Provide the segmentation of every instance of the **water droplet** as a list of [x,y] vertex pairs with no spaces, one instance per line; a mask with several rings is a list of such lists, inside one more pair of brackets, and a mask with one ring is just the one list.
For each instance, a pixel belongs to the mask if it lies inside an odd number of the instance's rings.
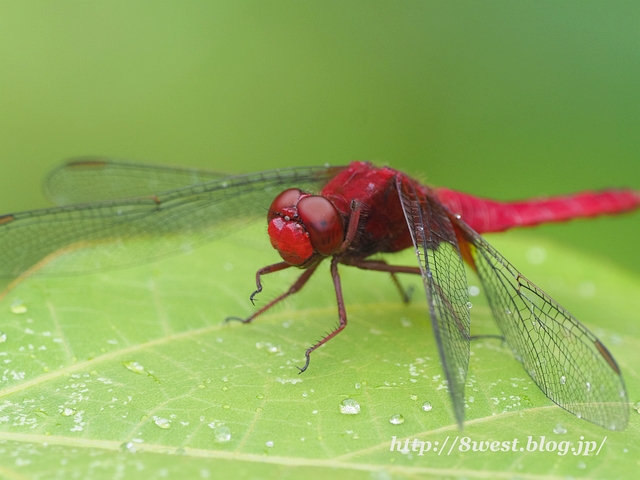
[[226,409],[230,409],[230,405],[226,404],[221,406],[223,407],[221,408]]
[[128,361],[126,362],[122,362],[122,365],[129,370],[135,373],[140,374],[145,374],[150,377],[154,379],[155,381],[159,383],[159,380],[151,373],[147,371],[143,365],[136,361]]
[[512,315],[512,311],[508,308],[507,309],[506,307],[505,312],[507,315]]
[[566,383],[566,378],[564,375],[560,377],[560,384],[563,385]]
[[67,407],[62,410],[61,415],[68,417],[73,416],[76,412],[74,409],[70,408]]
[[591,389],[591,384],[588,382],[586,382],[586,387],[588,393]]
[[470,302],[467,302],[466,305],[468,309],[471,309],[473,306],[474,305]]
[[135,373],[142,374],[146,373],[145,369],[139,362],[135,361],[129,361],[127,362],[123,362],[123,366],[129,370]]
[[348,398],[342,401],[339,408],[341,413],[351,415],[358,414],[360,411],[360,406],[354,399]]
[[432,410],[432,406],[430,402],[424,402],[421,408],[422,408],[423,411],[427,412]]
[[480,292],[480,291],[479,287],[475,286],[469,286],[468,291],[470,296],[478,296]]
[[169,429],[171,426],[171,421],[165,418],[154,416],[153,419],[154,419],[154,423],[159,427],[163,429]]
[[356,389],[360,389],[362,385],[360,384],[362,383],[355,383],[355,387]]
[[27,312],[27,308],[22,301],[22,300],[17,299],[12,302],[12,303],[10,307],[11,312],[15,314],[23,314]]
[[272,441],[268,441],[264,444],[269,448],[272,448],[274,446],[274,442]]
[[259,394],[255,396],[257,397],[255,398],[259,399],[263,399],[266,397],[262,394]]
[[640,414],[640,402],[638,402],[634,405],[634,409]]
[[389,418],[389,422],[394,425],[399,425],[403,423],[404,423],[404,417],[400,414],[394,414]]
[[135,453],[136,451],[136,445],[132,442],[127,442],[120,445],[120,451],[125,452],[131,453]]
[[2,343],[6,342],[7,338],[7,337],[6,333],[0,333],[0,343]]
[[574,414],[578,417],[577,418],[581,419],[582,417],[582,413],[580,412],[576,412],[576,414]]
[[417,395],[410,395],[410,397],[409,398],[414,401],[415,401],[419,398],[418,397]]
[[221,427],[216,428],[214,432],[215,438],[217,442],[222,443],[227,442],[231,440],[231,431],[228,427],[224,426],[219,426]]
[[553,431],[556,434],[565,434],[567,433],[567,429],[561,424],[557,424]]

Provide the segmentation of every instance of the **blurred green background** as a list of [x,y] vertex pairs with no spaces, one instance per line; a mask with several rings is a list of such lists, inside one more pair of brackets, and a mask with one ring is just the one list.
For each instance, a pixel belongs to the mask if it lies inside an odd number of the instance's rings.
[[[503,200],[614,186],[640,187],[640,2],[495,1],[213,1],[165,2],[112,0],[108,2],[66,1],[0,2],[0,209],[3,213],[46,206],[39,184],[46,172],[64,158],[88,154],[241,172],[304,164],[342,164],[354,159],[368,159],[401,169],[431,183]],[[538,228],[527,234],[553,237],[640,273],[640,214]]]

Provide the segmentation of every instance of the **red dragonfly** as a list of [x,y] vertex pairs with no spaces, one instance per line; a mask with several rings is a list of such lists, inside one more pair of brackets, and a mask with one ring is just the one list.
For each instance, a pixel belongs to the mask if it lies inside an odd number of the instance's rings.
[[[577,416],[608,429],[621,430],[627,426],[629,414],[628,399],[620,369],[607,348],[573,316],[521,274],[478,234],[511,228],[628,211],[640,207],[640,192],[628,190],[612,190],[508,203],[482,199],[448,189],[427,187],[399,171],[361,161],[338,167],[300,167],[233,176],[197,170],[137,164],[92,158],[71,161],[54,170],[47,179],[44,190],[60,207],[0,216],[0,275],[17,276],[46,261],[49,274],[79,273],[136,264],[182,250],[187,245],[212,240],[267,214],[269,237],[284,261],[258,269],[252,301],[262,289],[261,276],[296,266],[304,271],[290,289],[247,318],[229,317],[247,323],[285,298],[300,290],[325,258],[329,257],[338,306],[339,326],[305,352],[306,360],[301,372],[309,366],[310,354],[344,329],[348,325],[338,269],[339,264],[388,273],[401,291],[396,275],[400,273],[421,275],[424,284],[434,333],[455,416],[461,429],[464,421],[464,393],[471,341],[468,289],[464,264],[470,266],[480,279],[505,342],[534,381],[550,400]],[[414,247],[418,266],[394,266],[370,256]],[[74,262],[55,262],[59,253],[75,249]],[[160,242],[137,242],[161,236]]]

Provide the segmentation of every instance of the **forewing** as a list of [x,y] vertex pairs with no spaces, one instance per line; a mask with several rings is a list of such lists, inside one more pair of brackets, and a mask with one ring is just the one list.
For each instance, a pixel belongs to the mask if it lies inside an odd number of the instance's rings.
[[629,415],[628,399],[620,371],[612,356],[601,342],[580,322],[556,302],[522,275],[502,256],[481,237],[463,222],[454,220],[463,237],[468,241],[469,250],[477,268],[477,272],[486,291],[493,314],[508,344],[533,380],[550,399],[563,408],[579,417],[611,430],[623,430],[627,424]]
[[464,421],[464,390],[469,360],[470,323],[468,291],[465,269],[454,230],[444,208],[436,199],[416,190],[413,184],[406,177],[399,175],[396,180],[396,185],[421,271],[430,311],[432,325],[443,369],[446,377],[456,419],[461,429]]
[[53,169],[44,181],[44,193],[55,205],[68,205],[154,195],[162,192],[222,179],[230,175],[204,170],[158,165],[133,163],[98,157],[85,157],[71,160]]
[[230,177],[149,196],[79,205],[73,205],[0,216],[0,276],[15,277],[46,257],[47,268],[36,273],[55,274],[80,273],[143,263],[162,256],[188,250],[204,242],[232,233],[258,219],[265,219],[272,199],[283,189],[293,186],[309,190],[317,189],[344,167],[298,167]]

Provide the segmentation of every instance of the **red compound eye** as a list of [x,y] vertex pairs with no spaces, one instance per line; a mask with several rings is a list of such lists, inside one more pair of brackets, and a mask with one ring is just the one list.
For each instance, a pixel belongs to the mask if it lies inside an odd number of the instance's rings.
[[344,240],[344,226],[342,217],[334,205],[327,199],[321,196],[307,196],[299,200],[297,206],[298,214],[308,234],[312,245],[317,253],[327,256],[336,253]]
[[302,194],[301,190],[293,187],[292,189],[288,189],[280,193],[273,201],[269,209],[268,216],[268,220],[269,222],[278,216],[293,215],[296,206]]

